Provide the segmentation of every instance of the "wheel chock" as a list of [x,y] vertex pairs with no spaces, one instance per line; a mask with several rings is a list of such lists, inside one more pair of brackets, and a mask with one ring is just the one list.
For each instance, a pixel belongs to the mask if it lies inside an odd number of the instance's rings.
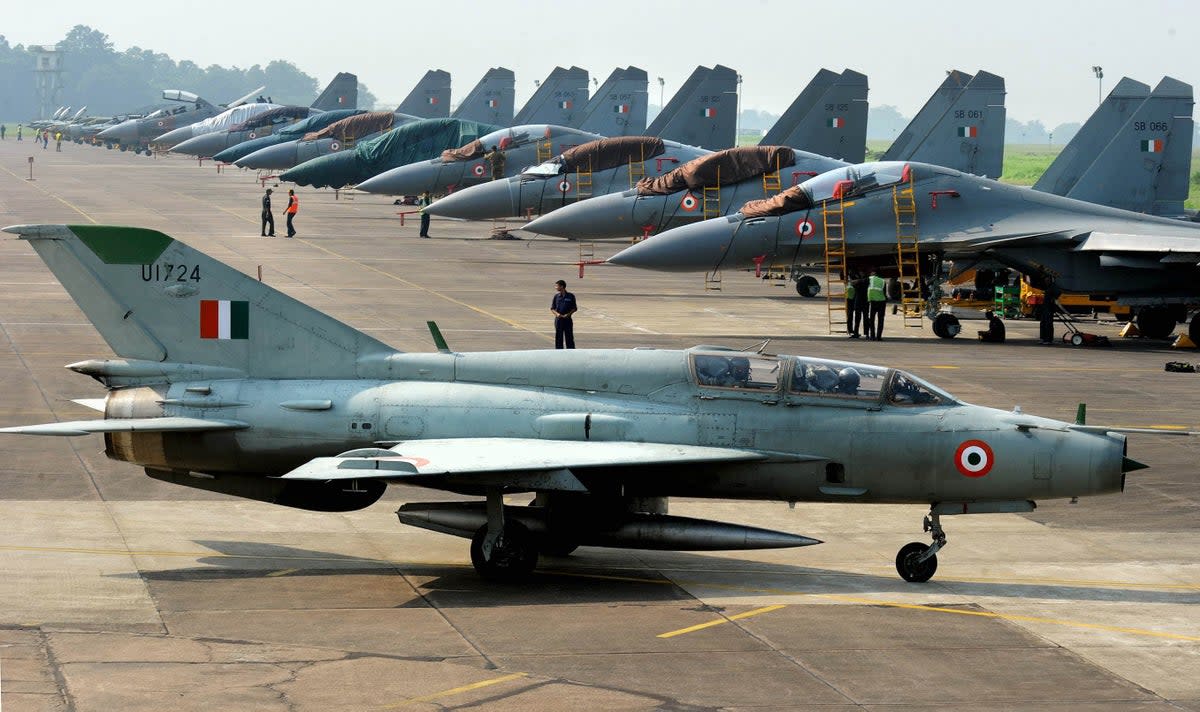
[[1172,344],[1172,348],[1187,348],[1194,349],[1198,347],[1189,337],[1187,333],[1183,333],[1178,336]]
[[1141,336],[1140,332],[1134,322],[1130,321],[1126,325],[1119,333],[1119,336],[1123,338],[1133,338]]

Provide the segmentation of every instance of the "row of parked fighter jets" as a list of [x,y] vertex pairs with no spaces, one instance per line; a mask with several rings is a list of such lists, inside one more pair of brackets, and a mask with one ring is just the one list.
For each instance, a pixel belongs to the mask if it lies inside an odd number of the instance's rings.
[[[649,127],[645,127],[646,74],[637,68],[618,69],[589,100],[586,71],[556,68],[529,103],[505,125],[465,117],[477,103],[496,111],[498,87],[511,87],[509,70],[492,70],[449,118],[421,119],[400,109],[449,105],[449,80],[431,70],[396,112],[320,111],[303,119],[276,114],[272,124],[226,124],[226,130],[193,124],[153,139],[160,147],[275,172],[285,181],[397,195],[444,194],[429,210],[437,215],[467,219],[538,215],[526,231],[587,240],[654,235],[609,259],[613,263],[653,269],[706,271],[820,263],[823,258],[824,213],[831,200],[854,208],[845,218],[847,254],[865,264],[895,262],[895,190],[910,189],[919,197],[920,251],[929,257],[926,278],[938,281],[937,266],[950,255],[960,264],[991,260],[1018,269],[1048,287],[1113,296],[1134,306],[1143,334],[1167,337],[1199,297],[1200,227],[1183,220],[1189,180],[1192,136],[1192,86],[1166,76],[1154,89],[1128,78],[1119,83],[1031,191],[996,183],[1002,169],[1005,87],[1000,76],[952,71],[879,161],[864,164],[867,79],[860,72],[820,70],[758,146],[733,148],[736,71],[700,67]],[[504,180],[495,180],[483,155],[494,146],[506,153]],[[930,306],[937,334],[953,337],[958,323]],[[315,113],[340,92],[332,85],[309,110]],[[795,272],[802,294],[816,282]],[[1191,319],[1193,338],[1200,337],[1200,320]]]

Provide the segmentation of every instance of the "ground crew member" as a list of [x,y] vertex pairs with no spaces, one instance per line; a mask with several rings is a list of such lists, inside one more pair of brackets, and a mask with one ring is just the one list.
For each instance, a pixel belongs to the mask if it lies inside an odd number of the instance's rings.
[[286,210],[286,223],[288,232],[286,237],[291,238],[296,234],[293,224],[294,217],[298,213],[299,205],[298,197],[296,197],[293,189],[289,189],[288,193],[289,197],[289,201]]
[[62,135],[61,131],[55,132],[56,148],[56,152],[61,152],[61,145]]
[[869,340],[874,338],[873,324],[868,317],[869,304],[867,298],[867,279],[859,273],[852,283],[854,288],[854,329],[853,333],[865,335]]
[[44,129],[41,134],[42,146],[44,150],[48,149],[48,142],[50,137],[50,133],[48,129]]
[[868,325],[867,330],[869,339],[878,341],[882,339],[882,334],[886,303],[886,288],[885,281],[878,273],[878,269],[873,268],[868,279],[867,292],[867,297],[869,304]]
[[560,279],[555,284],[556,292],[553,297],[550,309],[555,318],[555,349],[575,349],[572,315],[577,311],[577,304],[575,296],[566,290],[566,282]]
[[430,238],[428,233],[431,219],[430,214],[425,210],[432,202],[429,192],[423,192],[418,196],[417,203],[419,207],[418,211],[420,214],[420,225],[419,238]]
[[847,282],[845,290],[846,325],[849,338],[859,338],[857,321],[855,317],[857,313],[855,309],[855,300],[856,290],[853,278],[853,274],[848,272],[846,275]]
[[272,189],[266,189],[265,193],[262,199],[262,203],[261,222],[262,220],[261,230],[262,236],[275,236],[275,231],[274,221],[271,202]]
[[1052,281],[1045,285],[1043,292],[1044,296],[1041,310],[1039,334],[1040,338],[1039,343],[1043,345],[1052,345],[1054,337],[1054,318],[1057,307],[1057,300],[1060,293],[1057,287]]
[[996,343],[1004,343],[1006,336],[1006,329],[1001,319],[996,316],[993,311],[989,310],[984,312],[989,324],[989,328],[984,331],[978,331],[978,337],[981,342]]
[[23,138],[23,125],[18,124],[17,131],[17,140],[22,142]]
[[491,167],[492,176],[492,180],[497,180],[503,178],[505,174],[505,168],[506,158],[505,153],[496,146],[492,146],[490,150],[484,157],[489,163]]
[[5,139],[6,129],[6,125],[4,124],[0,124],[0,140],[4,140]]

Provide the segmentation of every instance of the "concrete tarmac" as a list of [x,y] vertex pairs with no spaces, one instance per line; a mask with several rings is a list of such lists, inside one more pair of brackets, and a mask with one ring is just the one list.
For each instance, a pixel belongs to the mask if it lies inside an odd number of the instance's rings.
[[[455,494],[393,487],[379,504],[347,515],[304,512],[162,484],[133,466],[104,459],[101,438],[6,438],[0,443],[0,704],[6,712],[29,710],[699,709],[1200,710],[1200,447],[1194,438],[1133,435],[1128,455],[1151,466],[1131,474],[1123,495],[1044,504],[1032,515],[979,515],[945,520],[949,540],[933,582],[907,585],[894,573],[894,553],[908,541],[923,541],[920,507],[675,500],[671,512],[780,529],[825,540],[806,549],[698,554],[583,548],[568,558],[544,559],[532,581],[517,587],[485,583],[472,572],[467,541],[399,525],[393,511],[406,500],[455,500]],[[579,347],[685,347],[700,343],[747,347],[770,338],[769,350],[886,364],[911,370],[970,402],[1070,420],[1082,401],[1092,423],[1200,430],[1200,375],[1163,372],[1165,361],[1200,359],[1157,342],[1118,339],[1116,325],[1102,321],[1085,328],[1112,337],[1111,349],[1037,346],[1034,322],[1010,321],[1008,344],[946,341],[889,317],[882,343],[829,335],[825,303],[741,273],[725,273],[721,291],[705,291],[703,275],[668,275],[597,265],[578,278],[579,244],[553,239],[488,240],[493,225],[435,219],[427,241],[387,198],[301,189],[296,239],[259,237],[260,185],[253,174],[174,157],[152,158],[73,144],[48,152],[11,138],[0,143],[0,223],[122,223],[162,230],[337,317],[403,350],[432,350],[426,320],[437,321],[453,349],[464,351],[551,347],[551,284],[563,277],[580,301]],[[93,417],[70,399],[102,397],[102,387],[62,365],[112,353],[29,246],[6,235],[0,245],[0,426]],[[277,235],[282,235],[286,185],[276,190]],[[597,258],[614,253],[621,244],[599,244]]]

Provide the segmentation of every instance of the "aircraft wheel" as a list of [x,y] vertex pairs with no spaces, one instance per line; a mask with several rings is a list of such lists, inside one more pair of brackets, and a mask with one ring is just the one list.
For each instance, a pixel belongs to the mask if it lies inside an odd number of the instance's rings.
[[951,314],[947,313],[939,313],[933,319],[932,328],[936,336],[945,339],[951,339],[956,337],[961,331],[961,326],[958,318]]
[[488,580],[500,582],[511,582],[518,581],[528,576],[536,566],[538,555],[537,544],[525,526],[514,520],[505,524],[504,533],[497,545],[489,552],[485,554],[483,546],[489,526],[483,525],[473,536],[470,551],[473,565],[479,575]]
[[1188,333],[1189,337],[1195,344],[1200,345],[1200,312],[1199,312],[1193,316],[1189,324]]
[[809,275],[803,275],[796,282],[796,290],[799,295],[806,298],[814,298],[820,293],[821,289],[820,284],[817,279]]
[[128,149],[127,148],[124,144],[121,144],[119,147],[119,151],[124,152]]
[[1169,309],[1162,307],[1149,307],[1140,309],[1136,317],[1136,324],[1143,337],[1154,339],[1167,339],[1174,330],[1176,321],[1174,316]]
[[924,561],[918,562],[917,557],[928,549],[928,545],[918,542],[912,542],[901,548],[896,556],[896,567],[899,574],[905,581],[919,583],[927,582],[935,574],[937,567],[937,560],[936,555],[931,556]]

